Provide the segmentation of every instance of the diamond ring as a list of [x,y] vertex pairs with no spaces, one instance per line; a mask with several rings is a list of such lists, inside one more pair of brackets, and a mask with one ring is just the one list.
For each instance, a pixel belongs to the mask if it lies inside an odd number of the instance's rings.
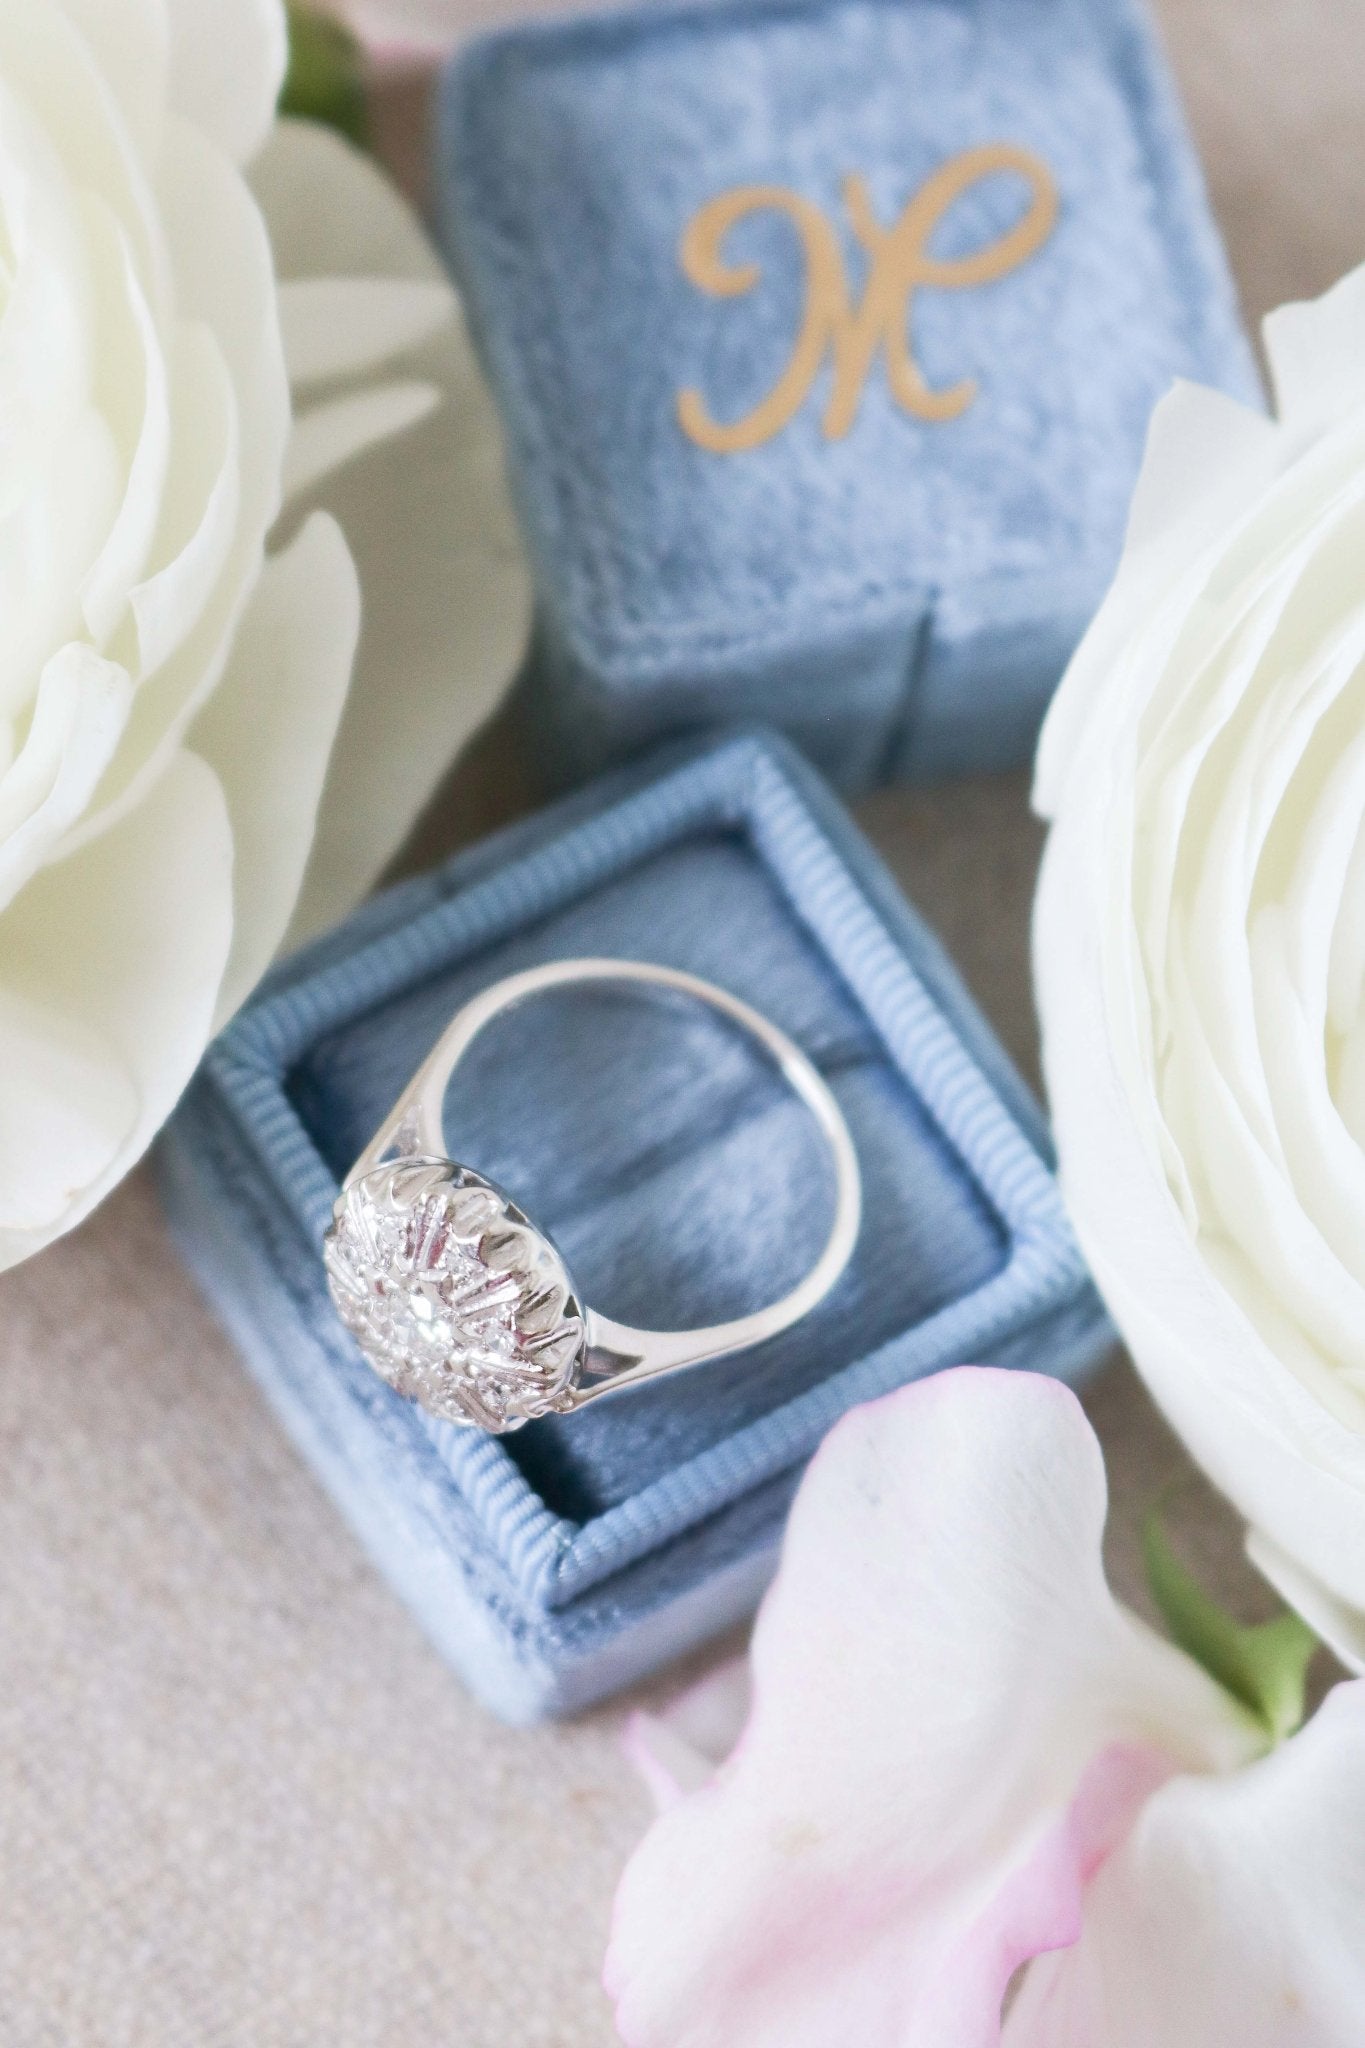
[[[804,1053],[770,1021],[729,992],[680,970],[622,960],[582,959],[547,963],[499,981],[461,1008],[345,1179],[325,1240],[324,1255],[332,1300],[369,1364],[397,1391],[447,1421],[501,1433],[545,1414],[570,1412],[605,1394],[758,1344],[805,1316],[831,1289],[848,1263],[860,1229],[861,1191],[857,1156],[846,1122],[830,1090]],[[476,1036],[497,1016],[534,996],[570,985],[606,982],[643,984],[707,1004],[753,1035],[809,1111],[828,1145],[835,1171],[834,1217],[824,1249],[806,1277],[779,1301],[735,1320],[682,1332],[644,1330],[617,1323],[583,1304],[557,1248],[502,1189],[446,1155],[443,1113],[447,1082]]]

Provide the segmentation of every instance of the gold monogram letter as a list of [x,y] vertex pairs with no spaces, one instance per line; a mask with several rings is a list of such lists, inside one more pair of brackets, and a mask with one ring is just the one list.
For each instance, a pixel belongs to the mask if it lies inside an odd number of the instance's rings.
[[[879,346],[893,396],[912,417],[942,421],[957,417],[973,402],[977,387],[970,378],[938,391],[928,385],[914,357],[911,341],[912,297],[919,286],[958,289],[999,279],[1039,249],[1055,225],[1058,201],[1055,183],[1045,163],[1021,147],[1002,143],[972,149],[950,160],[931,176],[889,229],[876,222],[863,178],[853,175],[844,180],[844,200],[855,236],[870,260],[862,301],[854,307],[837,234],[817,205],[782,186],[747,186],[723,193],[703,207],[688,225],[679,248],[682,271],[697,288],[721,298],[745,295],[759,285],[759,264],[728,265],[720,252],[731,227],[750,214],[771,211],[790,218],[803,244],[806,270],[806,308],[788,363],[769,395],[746,416],[726,426],[712,417],[700,392],[692,387],[678,394],[677,417],[688,438],[709,451],[728,453],[757,448],[780,432],[800,409],[827,354],[833,361],[833,382],[822,425],[826,439],[841,439],[851,430]],[[1031,187],[1031,203],[1019,222],[994,242],[965,258],[936,258],[927,251],[932,234],[957,199],[975,183],[1004,170],[1018,174]]]

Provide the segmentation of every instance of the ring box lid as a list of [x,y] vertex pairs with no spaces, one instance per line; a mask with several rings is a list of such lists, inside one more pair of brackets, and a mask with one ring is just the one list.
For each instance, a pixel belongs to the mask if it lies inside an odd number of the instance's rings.
[[[622,699],[621,733],[638,744],[652,692],[660,725],[682,719],[689,696],[713,712],[729,681],[742,708],[769,692],[768,715],[810,728],[809,705],[783,702],[798,665],[820,650],[829,754],[841,754],[840,709],[878,729],[856,752],[866,774],[904,765],[906,720],[951,725],[976,667],[1010,669],[1001,641],[1034,639],[1003,691],[1028,695],[1028,716],[988,705],[983,720],[1025,746],[1051,681],[1113,570],[1152,405],[1177,374],[1256,397],[1259,386],[1185,129],[1145,15],[1129,0],[721,0],[504,29],[457,59],[444,91],[441,195],[448,239],[509,432],[515,485],[537,573],[548,661],[564,669],[564,690]],[[973,175],[914,231],[908,265],[879,249],[912,202],[972,155],[1022,151],[1056,192],[1056,222],[1026,254],[970,285],[972,257],[1002,250],[1040,196],[1016,168]],[[834,294],[854,323],[872,312],[871,345],[817,337],[788,417],[741,450],[700,446],[680,415],[689,393],[722,428],[754,416],[794,373],[804,326]],[[685,273],[685,247],[708,208],[750,195],[709,247],[710,286]],[[901,378],[922,385],[917,414],[892,387],[897,350]],[[841,387],[853,410],[830,427]]]

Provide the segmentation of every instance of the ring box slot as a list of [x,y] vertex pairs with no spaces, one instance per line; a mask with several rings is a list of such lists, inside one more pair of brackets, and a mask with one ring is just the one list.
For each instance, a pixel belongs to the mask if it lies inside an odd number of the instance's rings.
[[[780,725],[830,777],[847,785],[993,769],[1027,757],[1049,694],[1114,570],[1152,406],[1178,375],[1259,400],[1258,382],[1193,149],[1141,0],[718,0],[504,28],[457,57],[444,88],[437,190],[446,240],[507,431],[512,481],[536,576],[540,617],[524,685],[547,773],[569,780],[669,732],[743,719]],[[697,440],[757,420],[742,448]]]
[[[1037,1111],[940,950],[827,792],[780,742],[745,734],[585,793],[378,901],[284,970],[218,1041],[162,1147],[168,1210],[191,1264],[344,1511],[468,1682],[509,1719],[568,1709],[621,1683],[746,1611],[767,1576],[795,1474],[846,1408],[926,1371],[971,1358],[1078,1372],[1107,1340],[1107,1328],[1064,1219]],[[734,991],[793,1036],[829,1082],[851,1127],[864,1179],[864,1226],[850,1268],[817,1310],[763,1345],[494,1439],[435,1420],[392,1393],[365,1365],[330,1308],[319,1250],[339,1181],[461,1002],[499,978],[543,960],[596,955],[677,965]],[[690,1327],[762,1306],[795,1284],[816,1258],[832,1218],[833,1172],[812,1119],[747,1035],[699,1005],[615,986],[544,994],[489,1025],[451,1077],[444,1116],[450,1153],[502,1184],[557,1241],[585,1299],[609,1315],[654,1327]]]

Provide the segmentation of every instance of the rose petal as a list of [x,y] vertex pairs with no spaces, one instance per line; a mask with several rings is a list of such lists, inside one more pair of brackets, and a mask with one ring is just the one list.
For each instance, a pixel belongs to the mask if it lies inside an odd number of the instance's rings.
[[1045,851],[1034,915],[1034,981],[1044,1025],[1044,1065],[1067,1205],[1094,1276],[1155,1397],[1200,1464],[1253,1522],[1297,1552],[1316,1576],[1352,1605],[1365,1606],[1365,1558],[1359,1542],[1360,1503],[1365,1487],[1365,1437],[1332,1413],[1281,1359],[1201,1254],[1162,1169],[1154,1102],[1143,1094],[1134,992],[1103,966],[1098,934],[1115,927],[1110,891],[1121,888],[1122,862],[1109,846],[1126,832],[1126,808],[1118,782],[1080,779],[1056,820]]
[[0,1105],[0,1259],[7,1240],[29,1246],[30,1234],[39,1242],[60,1226],[70,1204],[105,1171],[135,1123],[138,1104],[135,1084],[102,1035],[57,1009],[0,986],[0,1059],[12,1081]]
[[[104,785],[69,843],[83,846],[136,806],[183,742],[188,725],[218,684],[241,607],[260,568],[266,533],[278,510],[281,471],[291,419],[269,246],[259,213],[239,175],[190,128],[170,124],[159,184],[179,310],[185,322],[207,329],[231,390],[230,434],[217,467],[188,448],[174,460],[171,479],[178,487],[195,474],[202,490],[201,519],[213,527],[226,506],[212,504],[215,478],[222,477],[224,495],[235,500],[231,544],[225,555],[207,538],[208,568],[218,566],[211,597],[168,654],[165,621],[151,648],[163,658],[152,674],[141,678],[127,732]],[[200,416],[178,419],[177,431],[198,443],[228,430],[223,389],[201,360],[195,385],[178,384],[178,396],[197,407]],[[182,375],[192,358],[192,349],[175,351],[174,371]],[[154,573],[140,589],[154,599],[158,581]],[[189,521],[185,517],[165,536],[171,542]],[[157,570],[173,570],[173,561],[157,563]]]
[[[330,922],[359,896],[394,853],[447,767],[501,700],[521,659],[530,625],[529,579],[504,477],[499,423],[462,326],[452,323],[403,360],[403,371],[440,389],[443,403],[418,435],[377,445],[322,483],[311,498],[338,518],[356,560],[365,602],[355,676],[333,757],[310,870],[291,936],[297,938]],[[441,267],[410,213],[372,165],[332,134],[299,122],[282,122],[251,173],[284,277],[374,275],[439,282]]]
[[761,1614],[753,1644],[754,1712],[736,1753],[713,1784],[658,1820],[624,1876],[607,1970],[625,2040],[644,2048],[824,2048],[837,2039],[868,2048],[966,2048],[996,2040],[1004,1986],[1020,1960],[1077,1932],[1080,1884],[1159,1772],[1239,1761],[1256,1743],[1248,1724],[1195,1666],[1114,1604],[1099,1564],[1106,1491],[1098,1446],[1073,1397],[1057,1384],[1029,1376],[961,1369],[915,1386],[846,1418],[817,1456],[794,1504],[779,1576]]
[[[1276,849],[1284,813],[1327,821],[1324,776],[1352,774],[1351,755],[1342,756],[1340,689],[1359,655],[1348,649],[1344,671],[1328,649],[1321,669],[1295,627],[1293,591],[1275,603],[1273,635],[1228,698],[1214,742],[1205,747],[1178,831],[1170,872],[1150,881],[1151,853],[1138,862],[1134,895],[1155,902],[1143,959],[1160,1062],[1158,1093],[1168,1131],[1198,1189],[1197,1228],[1246,1262],[1257,1290],[1267,1289],[1324,1355],[1365,1365],[1365,1288],[1332,1247],[1331,1198],[1318,1182],[1328,1137],[1320,1128],[1315,1146],[1307,1129],[1311,1091],[1291,1072],[1272,1083],[1271,1066],[1284,1066],[1277,1039],[1291,1026],[1296,977],[1267,964],[1276,931],[1284,929],[1285,855]],[[1165,770],[1157,767],[1148,797],[1145,769],[1137,800],[1143,817],[1156,810]],[[1335,1382],[1325,1364],[1313,1377],[1321,1396],[1330,1399]],[[1276,642],[1292,646],[1287,667],[1275,657]],[[1323,982],[1331,918],[1322,933]],[[1301,855],[1312,861],[1312,826]],[[1353,781],[1361,784],[1365,758],[1358,758]]]
[[1361,1903],[1365,1896],[1365,1683],[1339,1686],[1303,1731],[1264,1760],[1226,1778],[1179,1778],[1157,1792],[1087,1892],[1082,1936],[1072,1950],[1034,1962],[1024,1979],[1004,2033],[1011,2048],[1209,2048],[1214,2042],[1254,2048],[1357,2048],[1365,2002],[1365,1954],[1361,1942]]
[[1278,415],[1288,429],[1296,448],[1365,401],[1365,266],[1352,271],[1316,300],[1286,304],[1267,315],[1263,328],[1266,353],[1270,365]]
[[232,846],[225,806],[216,780],[205,764],[181,754],[138,808],[89,848],[39,872],[0,921],[0,1020],[13,1034],[3,1053],[10,1110],[0,1125],[0,1268],[16,1263],[83,1218],[141,1155],[189,1079],[208,1039],[230,941]]
[[70,642],[49,660],[41,677],[29,728],[23,743],[0,781],[0,911],[7,907],[85,809],[125,728],[133,688],[126,671],[79,642]]
[[102,302],[99,326],[105,374],[133,415],[130,445],[119,450],[125,481],[123,498],[101,547],[82,582],[80,597],[86,627],[95,644],[106,645],[126,611],[129,589],[145,571],[157,526],[171,458],[172,428],[169,373],[162,339],[136,269],[132,251],[114,216],[97,201],[92,203],[89,244],[97,279],[95,288]]
[[243,517],[250,530],[264,532],[279,509],[279,470],[290,431],[291,411],[272,256],[267,230],[248,187],[193,130],[172,122],[164,148],[157,194],[171,259],[177,307],[182,320],[201,322],[210,329],[225,361],[241,409]]
[[[129,234],[154,303],[162,303],[163,267],[148,174],[150,160],[144,152],[147,109],[140,114],[121,90],[148,47],[136,0],[112,0],[98,37],[88,37],[89,18],[78,21],[56,0],[25,0],[25,5],[0,8],[0,80],[7,100],[5,146],[16,124],[14,109],[22,109],[21,121],[41,123],[62,177],[74,192],[97,194]],[[111,78],[101,68],[107,42],[128,33],[128,53]],[[131,91],[139,98],[159,80],[156,60]]]
[[430,384],[413,381],[380,385],[314,407],[296,417],[284,470],[283,487],[287,501],[309,493],[333,472],[378,443],[400,435],[429,414],[440,401],[440,393]]
[[[159,143],[169,61],[169,33],[165,0],[61,0],[61,10],[74,23],[89,46],[99,73],[118,100],[121,116],[146,161],[150,164]],[[34,0],[26,0],[24,14],[31,17]]]
[[237,396],[212,331],[198,322],[177,327],[169,355],[176,433],[153,555],[153,571],[129,591],[129,602],[135,622],[141,676],[156,676],[185,644],[213,604],[214,595],[231,573],[241,508],[240,441]]
[[1106,731],[1116,734],[1141,685],[1140,673],[1125,657],[1136,629],[1152,630],[1155,605],[1169,601],[1171,583],[1202,575],[1204,553],[1256,502],[1280,469],[1280,446],[1274,424],[1222,394],[1180,382],[1158,404],[1151,420],[1143,463],[1130,512],[1128,541],[1113,583],[1052,699],[1039,742],[1033,793],[1034,808],[1045,817],[1054,816],[1076,759],[1080,734],[1095,718],[1103,719]]
[[170,98],[173,109],[209,136],[235,163],[244,164],[254,155],[269,132],[285,76],[288,59],[288,32],[282,0],[168,0],[170,32]]
[[297,392],[305,384],[366,373],[428,340],[455,317],[455,302],[448,284],[435,278],[318,277],[287,280],[280,290],[281,325],[291,387]]
[[330,750],[349,682],[359,628],[360,596],[354,566],[341,531],[326,515],[314,514],[290,547],[267,564],[239,627],[222,684],[191,730],[190,745],[214,768],[225,795],[233,833],[235,922],[231,955],[218,1002],[216,1024],[224,1022],[264,972],[285,936],[305,869]]

